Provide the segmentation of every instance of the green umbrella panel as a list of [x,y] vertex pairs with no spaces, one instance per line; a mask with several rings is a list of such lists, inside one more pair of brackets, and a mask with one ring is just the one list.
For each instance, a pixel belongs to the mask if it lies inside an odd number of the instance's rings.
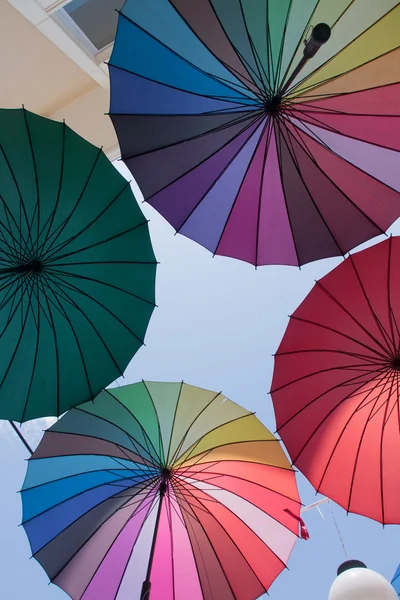
[[144,341],[146,330],[155,305],[155,286],[156,264],[146,220],[134,197],[129,184],[110,162],[102,151],[80,137],[64,123],[52,121],[22,109],[0,109],[0,418],[22,422],[37,417],[59,415],[75,405],[90,400],[122,373]]

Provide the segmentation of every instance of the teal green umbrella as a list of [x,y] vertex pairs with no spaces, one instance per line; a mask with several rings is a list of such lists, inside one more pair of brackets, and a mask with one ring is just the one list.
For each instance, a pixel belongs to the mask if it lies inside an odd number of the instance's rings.
[[112,165],[101,150],[84,140],[63,123],[52,121],[22,109],[0,109],[0,418],[21,422],[43,416],[58,416],[70,408],[93,398],[112,381],[122,374],[130,360],[141,346],[155,305],[155,284],[156,264],[146,220],[133,195],[129,184]]

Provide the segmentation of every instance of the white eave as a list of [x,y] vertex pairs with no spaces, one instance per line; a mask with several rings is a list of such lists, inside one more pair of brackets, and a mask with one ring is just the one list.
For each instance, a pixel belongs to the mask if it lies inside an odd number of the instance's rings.
[[63,28],[53,17],[53,13],[61,8],[66,4],[68,0],[59,0],[57,3],[50,0],[8,0],[8,2],[26,18],[45,36],[86,73],[98,84],[106,90],[109,86],[109,79],[107,69],[103,63],[98,64],[90,54],[85,51],[82,44],[79,44],[70,37]]

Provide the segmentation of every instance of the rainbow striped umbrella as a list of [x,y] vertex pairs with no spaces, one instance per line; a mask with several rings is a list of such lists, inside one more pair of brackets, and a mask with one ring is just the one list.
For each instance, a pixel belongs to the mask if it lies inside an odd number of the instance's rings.
[[300,503],[294,473],[278,441],[254,415],[220,394],[181,383],[141,383],[103,391],[96,399],[71,410],[46,432],[41,443],[29,461],[22,492],[23,524],[29,538],[33,555],[45,569],[51,581],[69,594],[73,600],[147,599],[156,600],[253,600],[264,593],[285,566],[298,535]]
[[256,265],[273,264],[301,265],[320,258],[344,254],[357,245],[384,232],[400,215],[400,181],[398,175],[400,143],[400,2],[396,0],[158,0],[147,1],[127,0],[120,14],[117,35],[110,63],[111,93],[110,114],[118,136],[123,159],[137,181],[145,198],[176,230],[216,254],[233,257]]

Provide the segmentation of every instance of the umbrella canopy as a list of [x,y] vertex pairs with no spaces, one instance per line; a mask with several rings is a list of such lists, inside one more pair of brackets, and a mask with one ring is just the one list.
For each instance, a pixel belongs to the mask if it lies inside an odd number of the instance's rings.
[[400,564],[395,574],[391,583],[400,598]]
[[129,183],[116,171],[102,151],[81,138],[63,123],[52,121],[22,109],[0,109],[0,418],[22,421],[43,416],[59,415],[71,407],[91,399],[123,372],[131,358],[141,346],[154,306],[156,264],[146,221],[130,189]]
[[320,258],[344,254],[357,245],[383,232],[400,214],[398,166],[400,145],[400,37],[400,6],[398,0],[367,2],[363,0],[199,0],[156,0],[150,3],[127,0],[120,14],[117,35],[110,63],[111,91],[110,114],[117,133],[124,160],[140,186],[146,200],[169,221],[175,230],[204,246],[214,254],[234,257],[256,265],[272,264],[301,265]]
[[396,457],[400,456],[399,399],[400,371],[400,238],[396,237],[349,257],[335,269],[319,281],[292,316],[275,358],[275,367],[272,385],[272,397],[276,414],[277,428],[295,465],[300,469],[317,489],[349,511],[367,516],[383,523],[400,523],[400,464]]
[[150,591],[150,600],[253,600],[262,594],[285,567],[298,534],[300,505],[294,473],[277,439],[250,413],[220,394],[179,383],[141,383],[105,390],[95,400],[70,411],[46,432],[42,441],[30,460],[22,492],[23,522],[34,556],[45,569],[51,581],[66,591],[73,600],[147,599]]

